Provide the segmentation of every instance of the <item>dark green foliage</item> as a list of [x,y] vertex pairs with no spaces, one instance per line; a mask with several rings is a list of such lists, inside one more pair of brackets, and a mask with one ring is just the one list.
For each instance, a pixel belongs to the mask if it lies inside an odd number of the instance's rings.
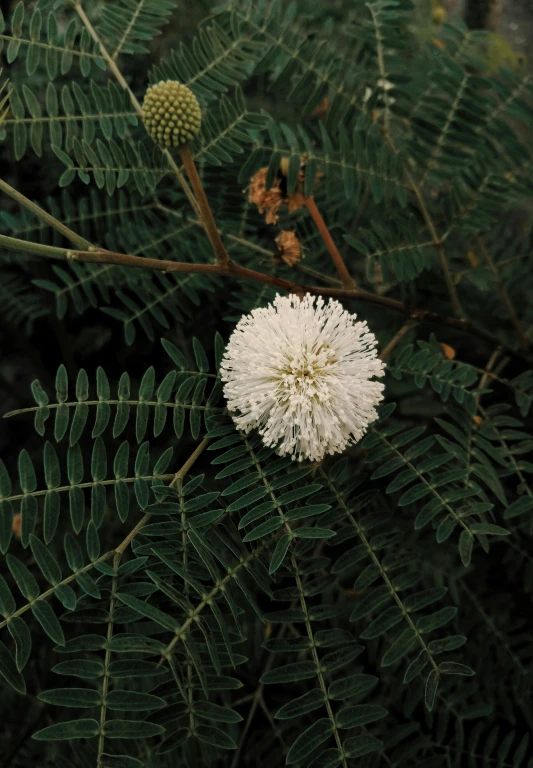
[[138,2],[130,0],[118,0],[120,1],[104,8],[98,27],[98,32],[115,60],[120,53],[127,53],[131,54],[149,52],[144,41],[149,41],[156,35],[161,33],[160,30],[168,21],[175,8],[174,0],[142,0]]
[[[75,17],[71,17],[65,27],[60,31],[56,15],[52,12],[43,12],[39,8],[26,10],[24,1],[20,0],[15,6],[9,25],[6,30],[6,20],[0,10],[0,51],[5,47],[7,64],[13,64],[19,57],[24,61],[26,74],[31,78],[39,68],[43,66],[49,80],[69,74],[75,61],[79,68],[79,73],[84,77],[90,76],[94,65],[102,70],[105,66],[97,46],[88,32]],[[31,105],[27,103],[31,113]]]
[[35,323],[50,313],[50,308],[44,305],[40,299],[30,290],[26,280],[18,274],[11,274],[6,268],[0,287],[0,298],[5,318],[16,326],[22,326],[26,334],[31,335]]
[[[533,767],[531,630],[533,473],[531,334],[533,311],[531,195],[532,77],[487,66],[487,36],[466,29],[460,19],[432,29],[425,0],[358,0],[336,3],[235,0],[189,4],[166,0],[40,0],[0,12],[0,49],[6,62],[0,88],[1,183],[39,186],[39,217],[26,200],[0,211],[0,386],[2,410],[0,477],[0,686],[6,746],[0,762],[14,768],[140,768],[273,766],[438,768]],[[301,465],[265,446],[259,434],[237,432],[226,408],[219,370],[226,342],[240,316],[273,300],[272,277],[332,292],[370,326],[387,361],[384,404],[364,438],[342,455]],[[271,283],[186,271],[213,262],[211,243],[188,196],[181,156],[155,147],[138,117],[147,85],[177,79],[192,89],[202,108],[201,132],[189,146],[225,247],[235,263],[268,276]],[[361,294],[347,296],[303,199],[311,194]],[[155,260],[158,270],[91,261],[51,223],[59,221],[97,249]],[[247,199],[251,177],[262,167],[284,198],[274,225]],[[306,258],[291,266],[279,259],[275,237],[295,230]],[[160,271],[161,261],[184,263],[183,271]],[[25,242],[8,251],[6,236]]]

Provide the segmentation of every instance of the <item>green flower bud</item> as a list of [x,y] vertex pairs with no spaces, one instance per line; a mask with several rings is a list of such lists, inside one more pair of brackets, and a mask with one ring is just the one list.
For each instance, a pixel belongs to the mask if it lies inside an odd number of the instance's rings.
[[195,96],[188,87],[176,81],[168,80],[149,87],[145,95],[142,111],[142,118],[147,131],[155,143],[162,147],[180,146],[195,138],[199,133],[201,122],[201,109]]

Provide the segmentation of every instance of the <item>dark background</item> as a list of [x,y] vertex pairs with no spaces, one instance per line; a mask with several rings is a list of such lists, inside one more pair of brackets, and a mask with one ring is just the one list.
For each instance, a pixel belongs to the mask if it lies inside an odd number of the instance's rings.
[[[33,379],[39,379],[45,388],[52,389],[55,373],[60,363],[65,363],[72,381],[80,367],[86,368],[92,382],[96,366],[101,364],[111,381],[116,381],[125,369],[133,377],[144,372],[154,355],[153,345],[142,333],[138,334],[134,345],[129,347],[124,344],[122,327],[96,309],[91,309],[78,318],[69,314],[67,322],[55,318],[53,296],[43,291],[39,295],[50,308],[49,314],[34,325],[30,336],[19,326],[11,321],[5,307],[0,306],[0,409],[3,413],[32,404],[29,386]],[[533,35],[533,2],[525,0],[449,0],[443,4],[450,13],[459,12],[473,28],[488,28],[500,35],[511,48],[504,51],[521,57],[520,65],[533,70],[533,60],[526,58]],[[21,164],[14,161],[7,146],[0,145],[0,174],[7,182],[30,198],[41,201],[54,192],[57,176],[55,171],[49,174],[46,167],[30,152]],[[10,469],[14,468],[19,451],[42,442],[34,433],[31,417],[0,420],[0,454]],[[191,318],[181,331],[186,336],[197,335],[201,338],[212,338],[214,331],[223,327],[224,318],[213,293],[209,301],[209,311],[199,319]],[[205,17],[211,3],[207,0],[197,0],[187,3],[187,13],[179,16],[179,35],[185,40],[194,34],[199,20]],[[29,728],[10,744],[0,768],[8,768],[11,755],[37,726],[35,719],[29,720],[24,712],[25,724]],[[256,84],[253,92],[247,94],[251,108],[270,108],[272,97]],[[27,279],[44,278],[48,275],[50,267],[46,261],[33,260],[28,262]],[[135,60],[131,76],[143,83],[145,62],[141,56]],[[87,194],[87,187],[78,181],[70,186],[70,194],[74,197]],[[17,212],[16,206],[9,198],[0,198],[0,212]],[[310,0],[323,2],[339,13],[347,0]],[[0,0],[2,11],[7,15],[16,3],[11,0]],[[161,53],[156,40],[152,46],[153,61],[157,60]],[[182,447],[184,453],[190,452],[185,443]],[[41,687],[46,687],[46,682],[40,681]]]

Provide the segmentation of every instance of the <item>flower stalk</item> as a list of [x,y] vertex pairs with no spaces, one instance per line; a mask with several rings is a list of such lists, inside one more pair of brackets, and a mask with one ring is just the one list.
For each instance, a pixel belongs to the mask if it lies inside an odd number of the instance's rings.
[[201,221],[205,229],[215,253],[217,265],[226,266],[229,262],[229,257],[223,244],[217,227],[199,175],[188,145],[184,144],[179,149],[180,156],[187,175],[195,196],[199,209]]
[[349,272],[337,247],[334,242],[326,225],[317,207],[313,195],[306,199],[306,205],[320,233],[345,288],[355,288],[356,284]]

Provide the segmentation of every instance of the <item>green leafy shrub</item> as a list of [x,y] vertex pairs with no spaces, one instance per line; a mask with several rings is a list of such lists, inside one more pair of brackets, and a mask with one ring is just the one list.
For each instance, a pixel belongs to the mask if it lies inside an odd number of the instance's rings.
[[[532,320],[531,177],[532,79],[478,58],[487,41],[454,19],[431,34],[410,0],[360,0],[344,4],[233,0],[209,7],[194,36],[180,29],[185,5],[169,0],[41,0],[17,5],[0,22],[4,69],[0,84],[2,158],[35,170],[43,196],[34,204],[7,174],[1,180],[0,247],[2,327],[42,366],[27,397],[12,384],[6,355],[1,378],[10,443],[0,464],[0,612],[4,766],[105,767],[236,766],[533,766],[531,689],[532,439],[528,432],[533,392],[530,345]],[[237,431],[226,409],[219,366],[237,319],[285,292],[333,296],[370,325],[387,366],[384,404],[362,442],[314,464],[277,456],[256,434]],[[159,149],[142,126],[142,103],[147,87],[169,79],[187,85],[202,109],[200,135],[176,149]]]

